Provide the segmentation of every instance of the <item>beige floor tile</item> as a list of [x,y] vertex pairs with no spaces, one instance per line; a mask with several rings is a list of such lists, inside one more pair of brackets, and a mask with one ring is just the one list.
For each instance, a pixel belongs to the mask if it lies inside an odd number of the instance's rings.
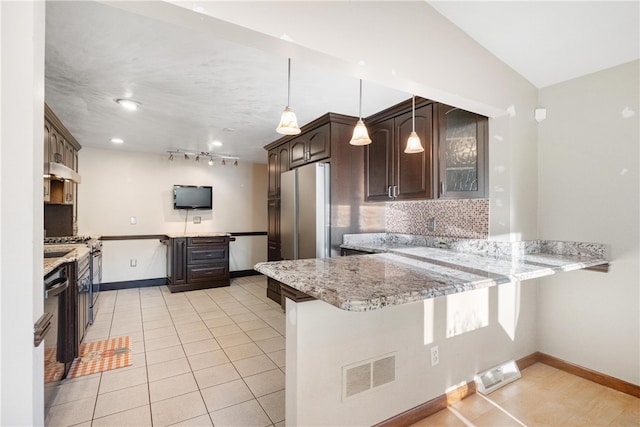
[[173,376],[179,375],[192,371],[186,358],[181,358],[147,366],[149,382],[156,381]]
[[236,368],[242,377],[245,377],[258,374],[259,373],[275,369],[278,367],[265,355],[263,354],[261,355],[252,357],[234,361],[233,363]]
[[177,335],[166,336],[166,337],[150,339],[145,341],[145,347],[146,351],[156,350],[158,349],[180,345],[181,343]]
[[176,329],[172,326],[166,326],[168,327],[163,327],[155,329],[145,330],[144,333],[144,339],[148,341],[149,340],[161,338],[171,336],[177,335]]
[[237,380],[200,390],[208,410],[210,413],[217,410],[253,399],[253,396],[250,390],[242,380]]
[[205,312],[199,313],[201,319],[206,320],[223,317],[228,317],[227,314],[218,307],[216,310],[207,311]]
[[258,329],[262,329],[268,327],[268,326],[263,320],[257,319],[255,320],[251,320],[239,323],[238,324],[238,325],[244,332],[251,331]]
[[267,414],[273,423],[277,423],[285,420],[285,391],[281,390],[276,392],[259,397],[258,400],[260,404]]
[[95,398],[87,398],[49,407],[45,420],[45,425],[52,427],[57,426],[69,426],[91,420],[93,415],[95,402]]
[[241,378],[233,364],[229,363],[225,363],[217,366],[195,371],[193,373],[200,389],[202,389],[228,382],[236,380]]
[[148,384],[144,384],[98,395],[95,406],[94,418],[99,418],[126,410],[149,404]]
[[207,410],[202,398],[200,392],[197,391],[152,403],[151,410],[154,427],[161,426],[166,426],[178,423],[198,417],[207,414]]
[[214,337],[208,329],[203,329],[205,330],[200,330],[184,332],[180,332],[178,335],[183,345],[186,344],[199,341],[212,339]]
[[183,427],[214,427],[209,414],[201,415],[201,416],[182,421],[170,426]]
[[92,427],[148,427],[152,426],[150,405],[140,406],[140,407],[120,412],[101,418],[97,418],[93,420]]
[[216,427],[232,426],[243,427],[247,426],[260,427],[271,426],[271,421],[265,412],[256,400],[254,399],[245,402],[209,413]]
[[163,317],[156,320],[153,320],[143,321],[143,328],[145,331],[148,330],[162,328],[169,327],[173,326],[173,321],[169,318]]
[[[271,310],[271,306],[270,306],[266,303],[259,303],[261,304],[256,304],[252,305],[249,307],[252,312],[255,313],[261,312],[267,310]],[[259,314],[258,317],[260,317]]]
[[188,360],[192,370],[194,371],[203,369],[230,362],[223,350],[216,350],[211,352],[197,354],[188,356]]
[[192,372],[189,372],[184,374],[179,375],[152,382],[149,383],[149,387],[150,399],[152,403],[158,401],[167,399],[199,390]]
[[51,405],[57,405],[87,398],[91,398],[95,399],[98,393],[98,389],[100,382],[100,376],[96,377],[81,379],[85,377],[80,377],[78,381],[70,382],[61,382],[57,389],[57,392]]
[[180,324],[175,324],[175,327],[178,333],[192,332],[195,331],[207,330],[207,327],[203,320],[198,319],[197,321],[192,321]]
[[196,322],[200,322],[201,320],[200,316],[195,312],[191,312],[193,313],[189,313],[181,315],[176,315],[172,316],[173,321],[175,325],[187,324],[189,323]]
[[267,355],[277,366],[281,368],[285,367],[286,361],[286,354],[285,350],[280,350],[273,352],[267,353]]
[[234,361],[264,354],[260,348],[254,343],[250,342],[251,343],[242,344],[237,346],[224,348],[225,352],[231,361]]
[[258,320],[258,318],[255,314],[251,313],[245,313],[243,314],[231,315],[230,317],[234,322],[238,323],[250,321],[254,320]]
[[281,422],[275,424],[274,427],[286,427],[286,425],[285,421],[281,421]]
[[143,324],[153,321],[159,321],[172,320],[166,307],[155,307],[147,309],[143,308],[142,314]]
[[243,378],[245,382],[254,395],[254,396],[258,397],[285,389],[285,376],[280,369],[275,369],[270,371],[266,371],[252,376],[246,376]]
[[458,416],[453,412],[448,409],[440,411],[433,415],[429,417],[415,423],[410,427],[465,427],[474,426],[468,420],[464,420],[464,418]]
[[286,343],[285,338],[279,335],[278,336],[270,338],[263,340],[256,340],[255,343],[266,353],[274,352],[285,349]]
[[255,341],[263,340],[267,339],[281,336],[279,332],[272,328],[267,326],[268,327],[258,329],[245,331],[250,338]]
[[213,334],[215,338],[218,338],[223,336],[232,334],[237,333],[242,331],[238,326],[234,324],[230,324],[230,325],[221,326],[210,328],[210,330]]
[[182,358],[186,357],[185,353],[182,346],[179,345],[177,346],[168,347],[155,350],[146,351],[146,355],[147,365],[152,365],[168,361]]
[[183,348],[186,355],[193,355],[202,353],[209,352],[221,349],[221,348],[217,341],[213,338],[209,339],[183,344]]
[[250,337],[243,332],[233,333],[233,334],[216,337],[217,342],[219,343],[222,348],[234,347],[242,344],[251,343],[252,341]]
[[120,369],[104,372],[100,381],[99,394],[108,393],[147,383],[147,370],[145,365],[131,369],[125,370],[120,370]]
[[224,316],[217,317],[204,320],[205,325],[210,328],[214,328],[222,326],[234,324],[234,322],[231,317],[230,317],[225,314]]
[[[498,426],[503,427],[521,427],[523,426],[522,422],[509,414],[497,408],[494,408],[471,420],[472,425],[479,427],[494,427]],[[544,425],[555,426],[560,426],[564,424],[530,424],[533,426],[540,426]]]
[[233,315],[249,313],[251,312],[249,309],[239,304],[237,305],[239,306],[235,306],[231,307],[230,306],[224,307],[222,307],[225,312],[229,315]]

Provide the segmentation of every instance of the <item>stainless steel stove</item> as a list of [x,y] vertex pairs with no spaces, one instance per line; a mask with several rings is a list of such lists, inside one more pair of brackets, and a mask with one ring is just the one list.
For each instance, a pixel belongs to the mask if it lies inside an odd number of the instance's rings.
[[55,244],[80,244],[84,243],[90,250],[90,272],[91,282],[88,287],[89,299],[89,311],[88,315],[90,324],[92,324],[97,313],[98,305],[98,297],[100,289],[100,285],[102,278],[102,241],[94,237],[81,235],[69,236],[48,237],[44,239],[44,245]]

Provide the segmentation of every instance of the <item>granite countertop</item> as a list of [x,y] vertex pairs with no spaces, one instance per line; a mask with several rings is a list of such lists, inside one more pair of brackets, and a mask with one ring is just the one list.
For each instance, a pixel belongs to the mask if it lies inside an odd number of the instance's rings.
[[48,258],[44,258],[44,276],[50,273],[60,266],[70,262],[76,261],[90,254],[90,249],[86,244],[82,243],[83,244],[48,244],[44,246],[44,253],[70,251],[65,255],[60,257]]
[[607,249],[605,245],[588,243],[547,241],[503,242],[441,238],[426,238],[422,236],[388,235],[383,233],[364,235],[345,235],[343,247],[377,253],[368,255],[260,263],[255,266],[256,270],[313,297],[347,311],[367,311],[395,305],[517,281],[541,277],[561,272],[609,264],[606,259]]

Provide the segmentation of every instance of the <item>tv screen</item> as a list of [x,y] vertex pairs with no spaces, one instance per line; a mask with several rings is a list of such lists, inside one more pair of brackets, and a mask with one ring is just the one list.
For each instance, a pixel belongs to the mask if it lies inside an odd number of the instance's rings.
[[200,186],[178,185],[174,185],[173,195],[174,193],[174,209],[199,209],[201,210],[212,209],[212,186]]

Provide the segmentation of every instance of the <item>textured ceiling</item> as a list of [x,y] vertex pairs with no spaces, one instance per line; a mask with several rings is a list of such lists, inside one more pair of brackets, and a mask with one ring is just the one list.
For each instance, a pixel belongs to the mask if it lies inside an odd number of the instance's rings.
[[[88,146],[157,153],[178,149],[197,152],[204,151],[241,157],[242,161],[264,163],[267,157],[262,147],[280,137],[274,130],[286,101],[286,58],[225,40],[210,33],[162,22],[101,3],[78,1],[46,1],[45,100],[84,147]],[[430,5],[533,84],[540,88],[637,59],[639,55],[639,2],[585,1],[429,1]],[[328,111],[351,115],[358,115],[358,80],[304,63],[292,61],[291,104],[302,126]],[[410,95],[365,81],[363,85],[363,117],[411,97]],[[138,112],[125,112],[113,100],[130,96],[144,105]],[[108,141],[113,137],[121,137],[126,143],[116,146]],[[210,144],[216,140],[224,143],[220,148]]]

